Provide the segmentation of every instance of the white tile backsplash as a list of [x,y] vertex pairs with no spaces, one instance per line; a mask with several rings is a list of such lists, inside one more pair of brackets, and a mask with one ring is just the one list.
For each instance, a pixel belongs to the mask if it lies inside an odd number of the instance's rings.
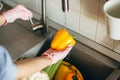
[[98,20],[98,24],[96,36],[96,42],[97,42],[111,49],[113,49],[114,40],[111,39],[108,34],[107,25],[104,14],[103,13],[103,7],[104,3],[105,2],[101,1],[99,11],[99,13],[98,17],[99,15]]
[[98,25],[96,37],[96,42],[97,42],[111,49],[113,49],[114,40],[113,40],[108,36],[107,29],[106,25],[101,23],[98,23]]
[[88,38],[89,38],[95,41],[96,31],[97,25],[97,21],[98,17],[99,7],[100,3],[99,2],[101,1],[95,0],[81,0],[81,10],[80,15],[81,13],[80,22],[80,34],[81,34],[87,37]]
[[97,26],[97,21],[90,18],[84,15],[81,15],[80,18],[80,32],[78,32],[84,36],[86,36],[86,37],[91,39],[95,41],[96,30]]
[[100,4],[98,16],[98,19],[99,23],[102,23],[106,25],[105,14],[104,16],[103,10],[103,6],[105,2],[101,1]]
[[69,8],[72,10],[80,13],[80,5],[81,7],[80,2],[82,0],[69,0]]
[[111,49],[113,49],[114,40],[113,40],[109,37],[107,28],[107,24],[105,20],[105,17],[103,13],[103,8],[104,2],[102,1],[101,0],[99,12],[98,25],[96,36],[96,42],[97,42]]
[[80,14],[74,11],[70,10],[68,11],[70,12],[66,13],[66,27],[71,29],[71,30],[75,31],[79,33],[79,32],[80,28],[79,30],[80,26],[79,28],[80,24],[79,26],[80,18]]
[[82,14],[86,15],[91,16],[92,20],[93,19],[95,18],[95,20],[98,14],[100,2],[99,0],[81,0],[81,14]]
[[47,10],[48,8],[47,13],[48,18],[49,18],[54,21],[60,24],[64,25],[65,23],[65,14],[62,10],[61,6],[54,2],[50,1],[46,3],[50,5],[47,5]]
[[[62,5],[61,2],[61,0],[49,0],[50,1],[59,5],[59,6]],[[48,1],[48,0],[47,0],[47,1]]]
[[113,50],[119,53],[120,55],[120,41],[115,41],[114,48]]

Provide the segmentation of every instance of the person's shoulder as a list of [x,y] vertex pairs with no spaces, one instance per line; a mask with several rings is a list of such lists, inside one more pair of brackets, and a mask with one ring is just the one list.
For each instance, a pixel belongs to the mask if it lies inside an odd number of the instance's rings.
[[1,45],[0,45],[0,49],[6,49]]
[[0,47],[0,61],[2,58],[2,62],[4,59],[7,54],[6,55],[6,50],[1,44]]
[[0,46],[0,52],[7,51],[6,48],[1,45]]

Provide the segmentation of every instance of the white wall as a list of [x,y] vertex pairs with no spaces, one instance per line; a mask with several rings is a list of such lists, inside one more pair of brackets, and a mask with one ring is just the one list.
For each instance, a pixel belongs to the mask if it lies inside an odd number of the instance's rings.
[[[47,2],[47,14],[48,18],[49,18],[58,23],[63,25],[72,30],[94,41],[106,47],[119,53],[120,53],[120,41],[115,41],[110,38],[107,32],[107,26],[104,15],[102,8],[103,10],[103,4],[104,4],[106,0],[69,0],[70,5],[70,9],[69,12],[66,13],[62,12],[61,1],[62,0],[46,0]],[[14,3],[18,3],[18,2],[24,5],[30,9],[34,12],[35,12],[35,16],[37,18],[39,18],[41,14],[41,0],[5,0],[3,1],[9,4],[14,5],[16,4]],[[39,15],[37,17],[36,14],[38,14]],[[11,2],[12,1],[14,2]]]

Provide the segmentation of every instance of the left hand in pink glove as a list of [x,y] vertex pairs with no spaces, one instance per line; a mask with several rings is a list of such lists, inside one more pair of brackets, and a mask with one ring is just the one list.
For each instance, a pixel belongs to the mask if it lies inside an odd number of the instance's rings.
[[71,45],[69,45],[65,50],[59,51],[55,50],[51,48],[47,50],[47,51],[42,54],[42,56],[47,56],[51,58],[52,60],[52,64],[53,64],[59,61],[60,60],[64,59],[70,51],[71,50],[73,46]]
[[17,6],[5,12],[3,12],[3,14],[6,19],[7,23],[9,23],[13,22],[17,19],[20,18],[18,19],[26,20],[30,20],[28,19],[33,17],[31,16],[33,16],[31,11],[26,8],[22,5],[17,5]]

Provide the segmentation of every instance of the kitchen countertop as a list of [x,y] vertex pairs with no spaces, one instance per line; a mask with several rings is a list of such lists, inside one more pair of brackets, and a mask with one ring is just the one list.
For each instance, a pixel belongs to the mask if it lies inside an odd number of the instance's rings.
[[[4,26],[1,26],[0,29],[0,45],[1,45],[7,49],[11,56],[13,60],[15,60],[21,56],[23,54],[29,53],[29,54],[33,55],[37,54],[37,53],[41,47],[44,42],[50,34],[52,34],[53,31],[49,31],[49,32],[43,35],[40,30],[36,32],[33,32],[32,30],[30,21],[25,21],[18,19],[13,23],[10,23]],[[3,11],[4,11],[11,8],[11,7],[7,5],[4,2],[3,4],[5,5],[2,10]],[[35,21],[34,19],[33,21]]]
[[[41,46],[43,42],[44,42],[47,37],[48,36],[49,36],[51,32],[48,33],[44,35],[41,34],[40,31],[36,33],[32,31],[29,22],[21,21],[21,20],[19,21],[18,19],[18,22],[24,22],[21,24],[17,23],[17,20],[15,23],[11,23],[5,26],[1,26],[0,29],[0,45],[4,46],[9,52],[12,58],[13,59],[17,58],[17,57],[26,52],[30,50],[34,47],[35,47],[34,49],[38,49],[33,51],[37,51]],[[41,45],[37,45],[40,44],[41,44]],[[34,46],[37,46],[37,48],[36,47]],[[35,53],[37,52],[33,52]]]

